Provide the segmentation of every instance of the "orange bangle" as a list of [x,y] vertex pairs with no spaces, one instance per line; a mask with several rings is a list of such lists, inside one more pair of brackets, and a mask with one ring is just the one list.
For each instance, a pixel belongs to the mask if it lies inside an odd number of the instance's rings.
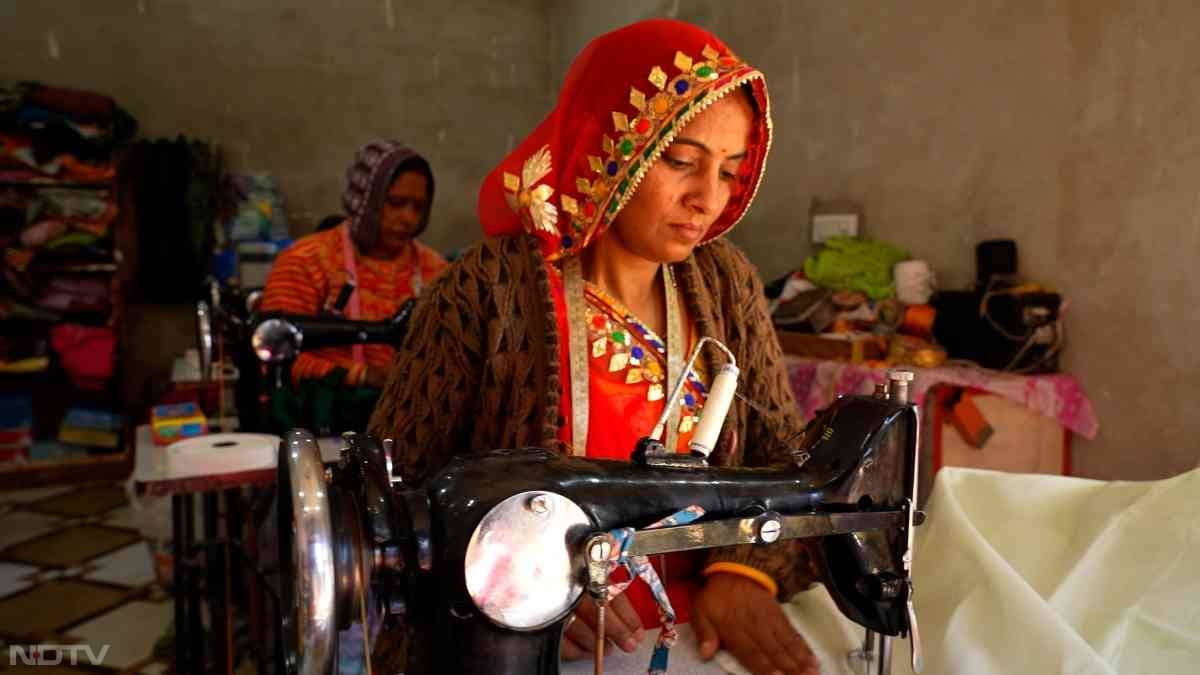
[[778,593],[778,587],[776,583],[770,576],[755,568],[738,563],[722,561],[711,564],[703,570],[702,575],[707,577],[717,573],[729,573],[744,577],[757,583],[775,597]]

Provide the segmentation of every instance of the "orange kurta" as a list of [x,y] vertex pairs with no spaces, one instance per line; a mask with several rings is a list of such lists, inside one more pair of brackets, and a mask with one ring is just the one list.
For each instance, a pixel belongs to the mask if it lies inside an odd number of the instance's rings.
[[[263,312],[282,312],[301,315],[340,315],[332,309],[350,276],[345,261],[343,239],[347,225],[342,225],[304,237],[280,254],[273,266],[266,285],[261,307]],[[347,317],[368,321],[382,321],[392,318],[406,299],[414,296],[414,288],[433,280],[448,265],[437,252],[414,240],[401,254],[392,259],[366,257],[354,251],[354,265],[357,277],[359,316]],[[334,347],[301,352],[292,367],[292,380],[323,377],[337,367],[347,370],[346,384],[361,385],[368,367],[389,367],[395,351],[390,345],[373,344],[363,347],[364,362],[355,361],[353,347]],[[413,284],[418,273],[422,282]]]
[[[650,433],[662,412],[670,392],[665,389],[666,356],[664,340],[646,327],[618,301],[590,283],[585,288],[589,359],[589,417],[586,456],[590,458],[628,461],[637,442]],[[696,552],[683,552],[653,557],[651,561],[664,584],[680,624],[688,622],[690,614],[690,596],[697,587],[702,556]],[[708,380],[701,371],[684,386],[676,451],[686,453],[695,429],[698,413],[706,397]],[[560,344],[560,372],[569,379],[569,332],[562,279],[556,269],[551,268],[550,279],[558,323]],[[625,592],[647,628],[659,625],[657,605],[648,587],[639,578]],[[561,405],[563,421],[558,435],[570,447],[572,406],[569,396],[564,396]],[[697,339],[693,324],[685,312],[686,356]]]

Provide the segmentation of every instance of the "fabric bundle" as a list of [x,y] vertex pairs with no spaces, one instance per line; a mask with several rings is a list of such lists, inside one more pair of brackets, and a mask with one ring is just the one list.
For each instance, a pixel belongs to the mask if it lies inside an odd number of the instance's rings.
[[114,149],[132,137],[137,127],[136,121],[109,97],[96,93],[50,86],[34,82],[0,86],[0,178],[9,181],[52,179],[80,182],[107,182],[115,178],[115,166],[112,160]]
[[804,268],[807,278],[819,286],[836,290],[864,292],[873,301],[895,296],[895,289],[892,276],[894,265],[908,258],[908,254],[901,249],[885,242],[848,237],[835,237],[828,240],[821,251],[805,260]]

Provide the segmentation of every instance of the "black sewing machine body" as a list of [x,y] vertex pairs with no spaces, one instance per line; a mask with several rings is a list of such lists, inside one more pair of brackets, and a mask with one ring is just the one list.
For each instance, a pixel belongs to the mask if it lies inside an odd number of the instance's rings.
[[[654,531],[656,552],[765,540],[756,528],[765,519],[780,522],[784,539],[816,535],[821,577],[844,615],[878,633],[903,636],[909,631],[910,556],[917,419],[914,407],[868,396],[840,399],[810,424],[790,466],[763,469],[665,466],[574,458],[539,449],[505,450],[459,457],[418,490],[405,489],[391,478],[385,449],[373,439],[354,436],[327,486],[329,529],[326,543],[305,527],[295,527],[295,539],[281,536],[281,560],[293,560],[291,550],[317,552],[328,548],[337,570],[331,576],[337,627],[345,628],[366,609],[406,625],[410,637],[408,673],[557,673],[562,627],[587,585],[585,543],[591,535],[620,527],[640,528],[692,504],[707,512],[682,538],[670,539],[672,528]],[[299,636],[291,647],[293,671],[328,672],[329,637],[313,636],[312,603],[307,611],[293,612],[284,633]],[[297,487],[296,471],[310,475],[315,470],[285,456],[306,444],[304,432],[295,432],[282,444],[280,485]],[[304,606],[305,585],[314,579],[302,556],[283,597]],[[518,580],[521,560],[543,566],[535,588]],[[281,504],[280,518],[295,519],[301,503]],[[355,586],[369,579],[370,594]]]
[[222,285],[210,278],[204,289],[203,298],[196,303],[196,335],[202,380],[209,381],[213,361],[221,350],[218,345],[223,342],[225,351],[240,373],[234,391],[240,431],[276,432],[267,409],[270,392],[286,385],[291,364],[302,351],[341,346],[383,344],[397,347],[404,338],[416,299],[406,300],[391,319],[375,322],[351,320],[335,316],[307,316],[261,311],[262,290],[247,291],[235,285]]

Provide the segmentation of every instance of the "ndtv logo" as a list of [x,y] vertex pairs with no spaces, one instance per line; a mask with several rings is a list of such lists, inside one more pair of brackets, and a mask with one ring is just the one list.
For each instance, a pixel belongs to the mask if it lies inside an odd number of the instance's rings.
[[84,655],[90,665],[100,666],[112,645],[103,645],[99,650],[98,654],[88,645],[68,645],[40,644],[23,646],[15,645],[9,645],[9,666],[18,666],[18,661],[22,664],[27,666],[50,665],[59,665],[65,662],[71,665],[78,665],[80,661],[80,654]]

